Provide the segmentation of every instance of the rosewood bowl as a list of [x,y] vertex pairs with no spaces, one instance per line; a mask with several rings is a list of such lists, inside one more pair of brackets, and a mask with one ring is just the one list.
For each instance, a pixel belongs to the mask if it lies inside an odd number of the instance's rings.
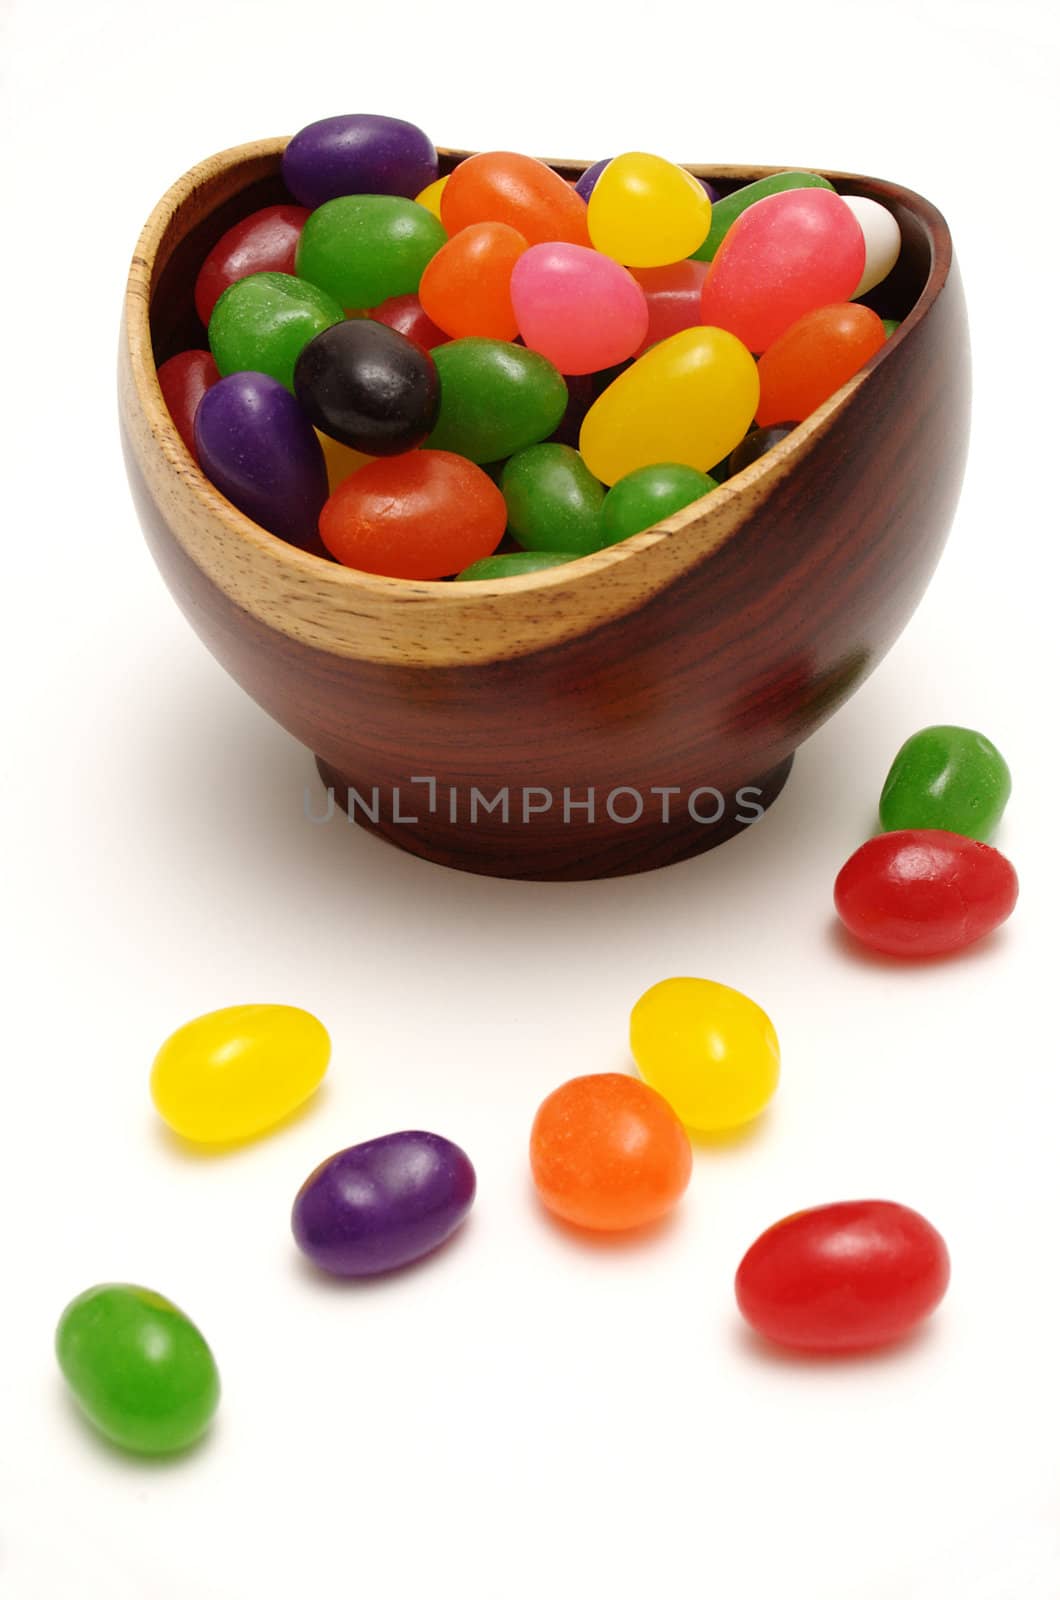
[[[912,615],[939,557],[959,492],[966,450],[970,385],[965,308],[949,232],[940,211],[917,194],[882,180],[828,172],[838,191],[881,200],[901,223],[900,262],[867,302],[903,325],[857,376],[768,454],[698,503],[622,544],[533,576],[481,583],[410,582],[362,574],[290,547],[243,516],[205,479],[183,446],[160,395],[155,366],[179,349],[206,345],[192,302],[197,266],[219,235],[244,215],[281,198],[281,138],[228,150],[191,169],[159,202],[140,236],[128,281],[120,349],[120,415],[130,484],[151,551],[176,601],[217,660],[260,705],[313,753],[335,804],[404,850],[461,870],[527,879],[595,878],[655,868],[701,852],[747,828],[781,792],[797,747],[861,684]],[[691,167],[726,191],[780,168]],[[573,179],[585,164],[556,162]],[[443,172],[464,153],[442,152]]]

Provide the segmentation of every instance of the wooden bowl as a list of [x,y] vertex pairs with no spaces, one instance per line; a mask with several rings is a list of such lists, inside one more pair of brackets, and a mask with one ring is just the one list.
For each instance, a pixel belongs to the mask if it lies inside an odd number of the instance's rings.
[[[206,341],[191,299],[198,264],[222,232],[247,213],[284,197],[279,175],[283,139],[230,149],[191,169],[161,200],[142,231],[128,280],[120,355],[120,412],[130,484],[151,550],[176,600],[209,649],[244,689],[312,752],[340,807],[403,849],[461,870],[528,879],[588,879],[655,868],[701,852],[745,829],[782,790],[796,747],[856,689],[890,646],[918,603],[940,554],[959,492],[966,450],[970,382],[964,302],[949,232],[939,211],[916,193],[883,181],[829,172],[837,190],[883,201],[902,226],[901,260],[868,302],[904,323],[870,364],[766,456],[700,502],[622,544],[534,576],[472,585],[397,580],[362,574],[293,549],[243,516],[205,479],[184,448],[159,393],[155,362]],[[692,167],[727,191],[779,168]],[[553,163],[570,179],[583,164]],[[443,171],[464,154],[443,151]]]

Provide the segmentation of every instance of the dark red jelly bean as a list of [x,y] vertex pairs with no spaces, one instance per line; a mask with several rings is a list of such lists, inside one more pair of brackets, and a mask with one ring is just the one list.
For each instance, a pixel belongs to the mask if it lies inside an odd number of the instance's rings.
[[290,204],[280,204],[257,211],[228,230],[207,255],[200,269],[195,287],[195,303],[197,312],[204,325],[208,325],[215,304],[221,293],[233,283],[247,276],[268,271],[294,274],[297,244],[309,212],[307,208]]
[[424,350],[428,351],[449,340],[449,336],[428,317],[415,293],[391,297],[368,313],[370,320],[384,324],[403,335]]
[[207,390],[221,379],[213,354],[206,350],[188,350],[172,357],[160,366],[157,374],[164,401],[183,442],[195,460],[199,459],[194,438],[194,422],[199,403]]

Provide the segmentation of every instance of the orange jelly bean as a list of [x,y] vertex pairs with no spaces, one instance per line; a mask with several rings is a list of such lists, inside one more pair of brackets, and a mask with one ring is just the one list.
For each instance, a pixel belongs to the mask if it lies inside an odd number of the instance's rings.
[[843,303],[825,306],[804,314],[766,349],[759,362],[760,398],[754,421],[760,427],[783,421],[802,421],[852,377],[886,343],[886,331],[880,317],[867,306]]
[[575,1077],[549,1095],[538,1110],[531,1133],[530,1156],[533,1180],[543,1204],[559,1218],[581,1227],[601,1231],[624,1230],[656,1221],[672,1209],[688,1185],[693,1165],[688,1135],[666,1100],[647,1084],[622,1074],[608,1073]]
[[463,228],[485,221],[502,222],[518,231],[531,244],[560,241],[589,246],[586,203],[552,168],[534,158],[510,152],[483,152],[461,162],[450,175],[441,197],[441,222],[451,237]]
[[428,263],[419,286],[419,300],[428,318],[452,338],[477,337],[513,340],[519,330],[511,298],[512,269],[528,248],[528,241],[519,231],[503,222],[489,221],[472,224],[458,231]]

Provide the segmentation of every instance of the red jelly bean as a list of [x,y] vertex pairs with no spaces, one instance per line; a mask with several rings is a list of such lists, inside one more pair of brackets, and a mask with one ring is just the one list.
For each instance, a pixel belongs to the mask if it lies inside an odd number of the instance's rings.
[[760,398],[755,420],[759,427],[782,421],[802,421],[860,370],[886,342],[886,332],[879,316],[865,305],[842,303],[818,308],[802,316],[766,349],[759,362]]
[[559,241],[589,246],[586,202],[551,168],[534,158],[509,152],[482,152],[461,162],[450,175],[441,197],[441,222],[451,238],[461,229],[483,221],[503,222],[516,230],[531,244]]
[[652,345],[701,322],[701,290],[708,268],[706,263],[690,259],[660,267],[630,269],[643,290],[647,302],[649,317],[647,334],[636,354],[640,355]]
[[735,1289],[740,1312],[757,1332],[776,1343],[804,1352],[837,1353],[867,1350],[900,1339],[931,1313],[944,1296],[950,1277],[949,1255],[941,1235],[922,1215],[900,1204],[871,1200],[830,1204],[798,1212],[772,1225],[747,1251],[736,1274]]
[[513,268],[528,249],[527,240],[517,230],[501,222],[482,222],[465,227],[447,242],[429,262],[420,281],[419,297],[426,314],[453,338],[474,337],[514,340],[519,328],[512,302],[511,285]]
[[305,207],[282,203],[259,210],[235,225],[225,233],[205,258],[195,284],[195,303],[198,314],[204,325],[208,324],[216,301],[224,290],[237,280],[264,271],[295,274],[295,253],[303,226],[310,213]]
[[371,320],[381,322],[407,337],[424,351],[428,351],[448,341],[449,335],[434,323],[424,310],[418,295],[412,293],[392,297],[367,313]]
[[194,435],[195,414],[204,393],[221,379],[213,354],[206,350],[188,350],[172,357],[159,367],[157,375],[162,394],[173,421],[185,445],[193,457],[198,461]]
[[985,843],[942,830],[912,829],[880,834],[859,847],[841,870],[835,882],[835,907],[843,923],[856,938],[876,951],[896,956],[929,957],[957,951],[990,933],[1010,916],[1018,897],[1018,880],[1012,865],[1000,852]]

